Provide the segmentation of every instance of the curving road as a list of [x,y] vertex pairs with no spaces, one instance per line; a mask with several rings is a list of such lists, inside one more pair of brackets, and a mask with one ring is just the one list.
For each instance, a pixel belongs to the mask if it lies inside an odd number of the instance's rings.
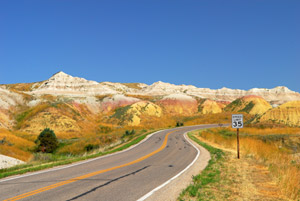
[[144,141],[136,146],[125,151],[65,166],[5,179],[0,179],[0,200],[25,200],[78,201],[86,200],[123,201],[138,200],[153,189],[167,181],[183,170],[193,161],[197,154],[197,150],[188,142],[184,138],[183,133],[193,130],[203,128],[215,127],[218,125],[200,125],[196,126],[184,127],[160,131],[152,135]]

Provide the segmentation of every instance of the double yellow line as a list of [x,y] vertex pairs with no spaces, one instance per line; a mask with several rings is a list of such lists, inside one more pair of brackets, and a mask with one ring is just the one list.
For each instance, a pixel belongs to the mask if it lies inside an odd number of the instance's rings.
[[166,147],[168,139],[168,136],[172,133],[179,130],[175,130],[170,132],[166,135],[164,140],[162,146],[156,150],[142,157],[128,163],[110,168],[94,172],[84,175],[70,179],[54,184],[48,186],[32,191],[4,200],[5,201],[14,201],[18,200],[46,191],[65,185],[71,183],[84,179],[103,173],[113,170],[131,165],[137,163],[146,159],[156,154],[161,151]]

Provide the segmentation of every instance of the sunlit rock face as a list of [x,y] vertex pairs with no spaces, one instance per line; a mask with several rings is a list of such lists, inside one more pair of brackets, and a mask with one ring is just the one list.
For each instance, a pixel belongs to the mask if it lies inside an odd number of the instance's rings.
[[248,95],[237,99],[228,105],[224,108],[225,111],[234,112],[244,112],[246,113],[255,115],[256,114],[262,114],[272,108],[272,107],[266,100],[259,96],[252,95]]
[[83,97],[86,96],[109,95],[120,94],[127,95],[125,94],[151,96],[167,96],[173,94],[184,94],[189,96],[218,101],[232,101],[238,98],[245,96],[253,95],[260,96],[273,105],[279,105],[288,101],[296,100],[300,100],[300,94],[289,89],[283,86],[276,87],[272,89],[258,88],[254,88],[249,90],[231,89],[224,87],[220,89],[198,88],[191,85],[176,85],[160,81],[154,83],[150,85],[148,85],[141,83],[121,83],[105,82],[99,83],[95,81],[90,81],[83,78],[74,77],[63,72],[58,72],[47,80],[41,83],[38,87],[34,87],[31,91],[26,93],[37,95],[45,94],[69,96],[79,96]]
[[123,107],[129,105],[130,105],[139,101],[141,101],[141,100],[137,98],[129,97],[119,94],[117,94],[110,97],[105,97],[101,103],[101,108],[103,112],[108,112],[113,110],[119,107]]
[[198,112],[201,114],[213,114],[220,113],[224,110],[223,109],[228,103],[214,101],[209,99],[208,99],[201,101],[198,107]]
[[300,126],[300,101],[292,101],[283,104],[266,112],[259,120],[261,122],[274,122],[288,125],[293,126]]
[[191,115],[197,113],[198,109],[198,104],[195,98],[192,97],[184,94],[171,94],[164,97],[156,103],[162,106],[166,112],[167,113],[175,115]]
[[155,117],[159,118],[163,115],[162,108],[157,105],[151,102],[147,101],[140,101],[128,106],[122,107],[117,110],[112,117],[117,119],[122,123],[120,124],[131,126],[139,126],[141,123],[143,119],[147,119]]
[[102,85],[95,81],[90,81],[83,78],[75,77],[74,77],[63,72],[59,72],[59,73],[54,74],[51,78],[43,82],[38,88],[33,90],[30,94],[49,94],[54,95],[77,96],[98,95],[111,94],[115,94],[119,93],[106,85]]

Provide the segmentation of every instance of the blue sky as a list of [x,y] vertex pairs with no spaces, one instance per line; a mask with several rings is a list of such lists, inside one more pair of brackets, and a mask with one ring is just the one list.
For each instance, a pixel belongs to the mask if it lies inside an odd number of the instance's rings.
[[47,79],[53,74],[61,70],[71,75],[97,81],[126,82],[140,82],[151,84],[159,80],[175,84],[190,84],[200,87],[206,87],[215,89],[224,87],[246,89],[257,87],[262,88],[271,88],[284,85],[293,90],[300,92],[300,1],[254,0],[217,1],[211,0],[184,1],[174,0],[167,1],[161,0],[123,0],[119,1],[109,0],[42,0],[0,0],[0,83],[4,84],[13,83],[43,81]]

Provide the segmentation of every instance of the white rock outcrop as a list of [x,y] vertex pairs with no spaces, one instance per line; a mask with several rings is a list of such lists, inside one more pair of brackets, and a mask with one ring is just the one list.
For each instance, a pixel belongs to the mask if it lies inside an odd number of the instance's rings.
[[195,97],[204,98],[221,101],[232,101],[243,96],[252,95],[260,96],[273,104],[281,104],[288,101],[296,100],[300,100],[300,94],[282,86],[276,87],[272,89],[258,88],[254,88],[249,90],[231,89],[224,87],[220,89],[198,88],[191,85],[176,85],[160,81],[156,82],[151,85],[147,85],[142,83],[138,84],[139,88],[131,88],[121,83],[104,82],[100,83],[93,81],[89,81],[85,79],[71,76],[62,72],[58,72],[49,79],[43,82],[38,88],[28,93],[35,95],[47,94],[56,95],[80,97],[103,95],[126,94],[153,96],[167,96],[173,94],[183,94]]
[[61,71],[55,74],[49,79],[43,82],[40,87],[39,87],[31,92],[29,93],[38,95],[39,94],[63,95],[68,96],[78,96],[97,95],[114,94],[118,93],[118,92],[107,86],[102,84],[102,85],[95,81],[90,81],[83,78],[75,77],[72,76],[65,73]]
[[232,101],[236,99],[244,96],[253,95],[261,96],[262,97],[273,104],[281,104],[288,101],[295,100],[300,100],[300,94],[296,92],[290,90],[286,87],[280,86],[272,89],[258,88],[254,88],[249,90],[231,89],[224,87],[220,89],[198,88],[194,86],[190,85],[177,85],[166,83],[160,81],[154,83],[151,85],[147,86],[140,90],[135,93],[143,95],[164,95],[164,96],[176,93],[179,94],[184,94],[201,98],[206,98],[219,101]]
[[8,109],[12,106],[15,106],[19,104],[23,104],[24,102],[24,100],[22,96],[16,93],[12,92],[7,89],[3,87],[0,87],[0,108],[4,109]]
[[1,155],[0,153],[0,169],[8,168],[16,165],[22,164],[26,163],[22,161],[15,158],[9,157],[10,156]]

